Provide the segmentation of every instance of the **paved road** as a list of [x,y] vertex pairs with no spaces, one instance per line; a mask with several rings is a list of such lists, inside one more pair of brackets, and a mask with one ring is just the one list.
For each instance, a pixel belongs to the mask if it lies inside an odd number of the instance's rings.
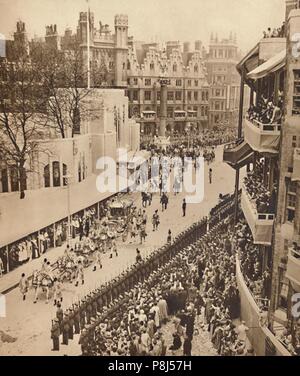
[[[216,151],[216,161],[211,165],[205,167],[205,196],[202,203],[188,205],[186,218],[182,218],[181,207],[182,201],[186,194],[183,192],[176,196],[170,194],[168,210],[162,213],[160,209],[159,194],[155,195],[151,206],[147,208],[148,219],[146,243],[141,246],[137,244],[118,244],[119,256],[112,259],[105,256],[103,260],[103,269],[93,272],[91,267],[85,270],[85,284],[76,288],[73,284],[67,283],[63,284],[63,308],[66,308],[93,289],[117,275],[135,261],[135,250],[137,246],[141,249],[142,255],[146,255],[154,249],[166,243],[168,229],[170,228],[174,236],[190,225],[209,213],[210,209],[218,203],[219,193],[233,193],[235,175],[233,170],[227,165],[222,162],[222,147]],[[48,305],[42,297],[37,304],[33,304],[33,291],[30,291],[25,302],[21,300],[19,290],[15,289],[6,295],[7,318],[0,318],[0,355],[58,355],[51,351],[52,344],[50,338],[51,319],[55,316],[56,310],[51,300]],[[78,344],[78,336],[75,336],[68,346],[62,346],[59,355],[80,355],[80,348]],[[161,223],[157,232],[152,232],[151,217],[155,209],[159,209]],[[213,170],[213,182],[210,186],[208,180],[208,170],[210,166]],[[132,194],[137,204],[141,206],[140,195]],[[206,355],[204,346],[198,355]],[[58,254],[64,251],[64,246],[59,250],[53,250]]]

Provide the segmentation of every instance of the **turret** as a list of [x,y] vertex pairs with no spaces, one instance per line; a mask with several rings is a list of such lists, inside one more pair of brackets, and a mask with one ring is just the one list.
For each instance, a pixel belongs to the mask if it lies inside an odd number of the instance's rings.
[[115,86],[121,86],[125,87],[127,84],[127,70],[128,48],[128,15],[115,15],[115,52],[116,50],[115,57]]

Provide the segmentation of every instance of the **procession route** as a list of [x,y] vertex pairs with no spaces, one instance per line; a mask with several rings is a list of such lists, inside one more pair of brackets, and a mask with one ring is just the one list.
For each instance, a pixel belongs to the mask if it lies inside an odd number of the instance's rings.
[[[91,291],[118,275],[129,266],[135,262],[136,248],[140,248],[142,257],[149,255],[154,250],[167,243],[168,230],[171,229],[173,237],[203,217],[208,215],[210,210],[218,203],[220,193],[225,194],[233,192],[235,179],[235,171],[222,161],[223,147],[218,147],[216,151],[216,161],[209,166],[205,165],[205,196],[204,201],[198,204],[189,204],[187,208],[186,217],[182,218],[182,201],[185,196],[184,191],[175,196],[170,192],[168,209],[164,212],[161,211],[160,199],[159,194],[153,195],[152,205],[146,208],[148,219],[146,231],[148,235],[144,244],[139,246],[139,239],[134,243],[129,244],[129,237],[126,243],[118,242],[118,257],[109,258],[107,254],[103,256],[103,269],[93,272],[91,266],[85,270],[85,284],[76,288],[74,284],[68,283],[63,283],[63,303],[62,308],[66,309]],[[60,352],[51,352],[52,342],[50,338],[51,320],[55,317],[56,309],[51,298],[47,305],[44,297],[39,298],[37,304],[33,304],[34,296],[34,291],[30,290],[25,301],[22,301],[19,289],[14,289],[6,295],[6,318],[0,318],[0,355],[33,355],[37,356],[46,355],[79,355],[81,351],[78,341],[80,335],[74,335],[74,339],[69,341],[69,346],[60,345]],[[159,209],[160,225],[157,231],[153,233],[151,219],[155,209]],[[48,260],[55,261],[54,254],[56,258],[64,253],[65,245],[57,249],[51,250],[47,256]],[[200,347],[194,355],[212,355],[212,349],[208,346]],[[129,196],[134,199],[137,206],[141,207],[141,194],[133,193]],[[208,181],[208,174],[209,168],[213,168],[213,178],[211,185]],[[39,268],[42,266],[43,257],[39,260]],[[245,175],[243,170],[241,177],[241,181]],[[1,278],[0,280],[0,292],[1,290]]]

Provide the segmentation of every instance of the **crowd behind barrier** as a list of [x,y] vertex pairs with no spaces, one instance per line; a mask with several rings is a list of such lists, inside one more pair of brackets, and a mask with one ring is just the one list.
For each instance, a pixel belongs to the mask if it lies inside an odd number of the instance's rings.
[[[222,234],[227,234],[231,214],[233,210],[233,201],[225,204],[219,210],[219,216],[224,219],[215,226],[213,220],[208,224],[206,219],[192,226],[175,238],[173,243],[169,244],[156,251],[146,259],[138,262],[120,276],[101,288],[90,293],[85,299],[75,304],[63,313],[58,308],[59,314],[53,323],[52,334],[53,341],[57,346],[61,333],[64,343],[73,338],[73,329],[77,333],[81,332],[80,341],[82,348],[83,354],[106,355],[109,347],[109,354],[129,355],[131,350],[140,354],[157,354],[158,349],[164,349],[164,340],[159,329],[169,315],[173,316],[175,329],[174,342],[170,350],[175,351],[181,349],[181,344],[187,353],[191,345],[193,328],[195,318],[210,299],[216,286],[211,286],[211,278],[204,278],[204,300],[199,291],[201,277],[195,266],[195,257],[201,248],[205,252],[205,248],[195,247],[195,243],[207,233],[207,227],[211,228],[216,227],[220,230],[220,223],[224,228]],[[217,345],[219,353],[227,355],[245,351],[245,343],[237,340],[238,336],[234,335],[235,330],[230,320],[238,314],[232,301],[237,298],[237,289],[232,287],[229,294],[231,298],[225,304],[221,295],[215,303],[224,313],[220,316],[206,314],[206,318],[212,337],[215,333],[213,329],[219,327]],[[179,272],[171,277],[172,287],[169,283],[169,291],[161,287],[165,284],[157,286],[158,278],[169,278],[162,272],[165,264],[173,270]],[[150,294],[136,309],[132,310],[132,301],[140,300],[146,290]],[[187,266],[196,272],[187,284],[186,278]],[[229,240],[221,236],[218,245],[221,249],[226,242],[227,251]],[[180,300],[169,299],[171,291],[180,293]],[[207,270],[203,269],[203,275],[215,272],[212,262]],[[166,307],[167,303],[167,317],[161,316],[159,309],[163,311],[162,306]],[[186,291],[191,291],[192,298],[186,298],[181,301],[183,295],[189,296]],[[132,320],[128,323],[129,311],[132,311]],[[155,285],[149,290],[149,284],[156,280]],[[217,290],[221,291],[223,283],[217,285]],[[184,255],[183,260],[189,259],[188,265],[180,258]],[[210,255],[202,255],[202,261]],[[224,270],[225,275],[222,281],[226,280],[227,272]],[[145,291],[143,286],[144,281],[147,287]],[[163,356],[164,350],[158,353]],[[231,308],[227,307],[231,300]],[[180,264],[183,269],[180,274]],[[226,333],[222,338],[221,332]],[[216,322],[211,321],[212,316]],[[187,322],[190,322],[188,330]],[[139,328],[136,333],[136,325]]]
[[258,214],[267,214],[265,213],[273,214],[275,213],[276,205],[276,187],[275,183],[271,194],[269,189],[266,188],[263,177],[264,171],[263,172],[264,167],[262,162],[257,162],[253,171],[247,173],[247,177],[244,180],[244,185],[249,196],[251,200],[255,206]]
[[277,28],[273,28],[273,31],[270,26],[267,30],[268,31],[263,31],[263,38],[284,38],[285,36],[286,29],[285,24],[285,22],[283,22],[282,26]]
[[278,96],[279,98],[277,103],[275,103],[273,98],[266,98],[263,94],[261,98],[256,105],[252,104],[248,110],[248,116],[249,120],[253,122],[257,121],[265,125],[270,124],[280,125],[282,121],[283,111],[282,113],[283,105],[283,92],[279,92]]

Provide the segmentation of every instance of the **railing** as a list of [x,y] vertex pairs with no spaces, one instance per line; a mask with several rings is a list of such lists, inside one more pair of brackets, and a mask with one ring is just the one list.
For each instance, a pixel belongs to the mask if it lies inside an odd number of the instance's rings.
[[281,124],[265,124],[255,119],[251,120],[247,117],[246,118],[247,120],[257,128],[261,130],[263,132],[273,132],[271,133],[280,132],[281,130]]
[[239,139],[230,143],[225,145],[224,148],[224,150],[229,151],[234,149],[240,145],[244,142],[244,139],[242,138],[240,139]]
[[298,259],[300,259],[300,250],[296,250],[292,248],[289,248],[290,255],[295,258]]

